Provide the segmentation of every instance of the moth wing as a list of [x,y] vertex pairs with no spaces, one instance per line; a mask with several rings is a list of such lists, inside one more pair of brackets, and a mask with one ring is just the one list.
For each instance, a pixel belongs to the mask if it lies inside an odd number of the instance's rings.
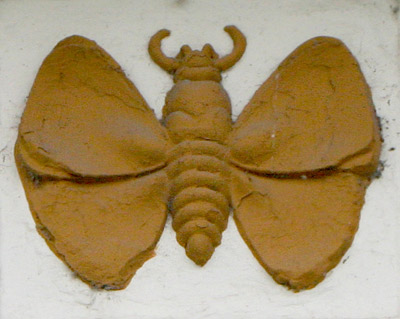
[[92,286],[107,289],[120,289],[126,286],[138,268],[153,255],[154,248],[163,230],[167,214],[168,180],[163,169],[150,173],[165,166],[165,153],[169,146],[169,141],[163,129],[135,87],[126,77],[117,63],[94,42],[79,36],[73,36],[60,42],[42,64],[32,89],[20,126],[15,151],[16,162],[34,220],[38,230],[54,253],[60,258],[83,280]]
[[338,167],[369,172],[374,171],[378,161],[380,140],[379,129],[369,88],[354,57],[340,40],[328,37],[317,37],[302,44],[286,58],[268,80],[262,84],[237,120],[229,139],[230,155],[231,162],[244,169],[257,173],[286,174],[319,170],[334,167]]
[[351,244],[358,227],[359,217],[371,173],[376,170],[380,149],[379,129],[369,90],[356,61],[341,41],[332,38],[320,37],[308,41],[295,50],[260,88],[240,116],[234,127],[229,142],[232,167],[231,190],[235,221],[242,236],[257,259],[276,281],[296,291],[313,287],[323,280],[327,272],[336,266]]
[[136,175],[162,167],[165,163],[165,156],[169,143],[165,130],[159,123],[154,114],[133,84],[127,78],[117,63],[101,48],[94,42],[79,36],[72,36],[61,41],[45,59],[38,73],[31,91],[19,128],[19,143],[24,161],[34,171],[41,175],[64,177],[72,176],[99,177],[122,175]]
[[87,183],[81,183],[70,180],[49,180],[37,183],[33,181],[29,171],[25,169],[17,148],[16,155],[20,175],[34,220],[39,233],[45,240],[50,249],[73,271],[84,281],[93,287],[110,290],[126,288],[132,277],[145,261],[154,256],[154,250],[164,228],[167,215],[168,180],[163,170],[138,178],[130,178],[118,180],[111,182]]
[[362,176],[346,172],[305,180],[294,178],[270,178],[245,172],[236,168],[232,168],[231,191],[234,220],[241,235],[258,261],[273,278],[277,282],[295,291],[313,288],[324,279],[327,273],[338,264],[343,256],[350,246],[358,227],[360,213],[364,200],[365,191],[370,181]]

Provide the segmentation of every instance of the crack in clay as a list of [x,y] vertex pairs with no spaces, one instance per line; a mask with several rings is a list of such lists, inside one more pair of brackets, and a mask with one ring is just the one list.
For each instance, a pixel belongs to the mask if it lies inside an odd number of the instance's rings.
[[130,280],[136,272],[143,264],[147,260],[154,257],[155,244],[139,254],[129,259],[119,272],[124,275],[125,278],[128,273],[128,277],[124,281],[120,281],[113,284],[105,284],[101,282],[94,281],[84,276],[80,273],[75,270],[73,266],[69,263],[67,257],[59,251],[56,247],[57,245],[55,237],[48,228],[44,226],[40,219],[38,214],[35,211],[31,210],[35,220],[39,234],[44,238],[46,242],[49,247],[73,272],[75,274],[83,281],[87,283],[92,287],[97,289],[112,290],[118,290],[122,289],[129,284]]
[[18,169],[38,231],[55,254],[80,278],[94,288],[109,290],[123,289],[143,263],[154,255],[154,249],[161,235],[169,210],[178,242],[185,250],[188,257],[201,266],[205,265],[222,239],[232,207],[238,231],[255,257],[275,281],[296,292],[316,286],[338,262],[350,246],[356,232],[366,189],[377,167],[381,145],[380,132],[369,89],[353,56],[341,41],[330,37],[318,37],[305,42],[286,58],[262,85],[234,124],[229,96],[220,83],[222,79],[221,73],[234,65],[245,52],[246,39],[236,27],[228,25],[225,29],[235,43],[231,54],[220,57],[208,43],[200,50],[193,50],[185,44],[175,58],[165,56],[161,49],[161,40],[170,34],[162,29],[150,39],[148,50],[153,61],[174,77],[174,86],[167,94],[160,122],[116,62],[94,42],[77,35],[62,40],[43,62],[31,91],[22,119],[14,152]]

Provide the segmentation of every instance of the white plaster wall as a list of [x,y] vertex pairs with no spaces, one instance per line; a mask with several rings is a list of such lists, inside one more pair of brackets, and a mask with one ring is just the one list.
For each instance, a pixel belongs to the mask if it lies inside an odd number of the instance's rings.
[[[179,0],[116,1],[94,0],[79,1],[57,0],[2,0],[0,4],[0,206],[1,211],[0,238],[0,319],[47,318],[51,319],[200,318],[273,318],[341,318],[400,318],[400,238],[399,234],[400,196],[400,113],[398,26],[398,1],[369,1],[255,0],[251,1]],[[13,150],[18,126],[27,96],[41,62],[59,40],[73,34],[80,34],[95,40],[116,59],[159,115],[165,95],[172,85],[171,78],[151,61],[146,51],[149,37],[162,28],[169,28],[173,35],[164,42],[164,51],[173,56],[184,43],[199,49],[208,41],[222,54],[229,52],[232,44],[222,27],[229,24],[236,24],[248,38],[248,48],[241,61],[224,75],[223,84],[230,94],[236,117],[259,86],[280,62],[299,44],[314,36],[327,35],[342,39],[357,58],[371,88],[377,111],[382,120],[383,147],[382,158],[385,168],[380,179],[375,180],[369,187],[358,233],[352,246],[340,264],[315,289],[295,294],[276,284],[255,260],[240,236],[232,220],[213,257],[204,268],[199,268],[186,258],[183,249],[176,243],[169,219],[157,249],[157,256],[146,263],[138,272],[127,289],[115,292],[95,291],[77,279],[63,263],[53,255],[35,229],[13,159]]]

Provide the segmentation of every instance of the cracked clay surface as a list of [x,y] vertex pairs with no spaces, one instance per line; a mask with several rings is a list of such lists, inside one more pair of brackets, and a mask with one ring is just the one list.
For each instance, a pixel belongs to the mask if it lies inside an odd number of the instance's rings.
[[185,248],[187,256],[199,265],[204,265],[221,242],[231,207],[240,233],[256,258],[275,281],[295,291],[312,288],[337,264],[351,244],[357,229],[366,188],[377,167],[381,144],[379,128],[369,89],[355,59],[342,42],[334,38],[320,37],[309,40],[295,50],[257,91],[236,122],[232,124],[230,98],[221,85],[221,72],[231,67],[242,57],[247,41],[237,28],[230,26],[225,29],[234,41],[233,52],[220,58],[209,44],[200,51],[184,46],[175,58],[166,57],[161,51],[161,40],[170,33],[163,29],[150,38],[149,55],[162,68],[174,76],[175,85],[167,94],[161,125],[135,87],[126,77],[117,63],[94,42],[79,36],[72,36],[60,42],[43,62],[31,91],[21,122],[15,150],[16,162],[37,228],[53,252],[86,282],[95,288],[120,289],[126,286],[138,268],[150,257],[163,230],[169,207],[179,244]]
[[120,289],[126,286],[137,269],[148,259],[154,255],[153,250],[163,230],[167,214],[168,178],[163,170],[147,176],[146,172],[165,166],[165,149],[169,142],[165,133],[143,99],[112,58],[92,41],[74,35],[60,42],[43,63],[30,94],[19,130],[19,136],[15,149],[15,155],[19,171],[38,230],[54,253],[59,257],[83,280],[94,287],[108,289]]
[[234,217],[240,233],[262,266],[273,276],[274,280],[296,291],[312,288],[321,281],[329,270],[335,267],[350,246],[358,227],[360,211],[364,202],[364,195],[372,174],[377,168],[381,145],[379,128],[369,89],[357,63],[343,43],[334,38],[320,37],[308,41],[296,49],[258,90],[235,124],[230,138],[231,160],[238,168],[232,170],[231,186],[232,204],[235,211]]

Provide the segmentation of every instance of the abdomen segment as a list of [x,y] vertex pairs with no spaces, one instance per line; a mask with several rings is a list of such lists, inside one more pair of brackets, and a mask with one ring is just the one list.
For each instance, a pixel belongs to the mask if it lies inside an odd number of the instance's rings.
[[185,141],[175,146],[168,169],[168,175],[172,182],[171,197],[171,211],[173,218],[173,227],[177,234],[177,240],[186,250],[186,255],[199,265],[204,265],[211,257],[216,246],[220,244],[223,231],[226,227],[229,214],[229,190],[227,181],[228,177],[228,170],[224,161],[225,153],[225,147],[218,143],[209,141],[193,140],[195,141]]

